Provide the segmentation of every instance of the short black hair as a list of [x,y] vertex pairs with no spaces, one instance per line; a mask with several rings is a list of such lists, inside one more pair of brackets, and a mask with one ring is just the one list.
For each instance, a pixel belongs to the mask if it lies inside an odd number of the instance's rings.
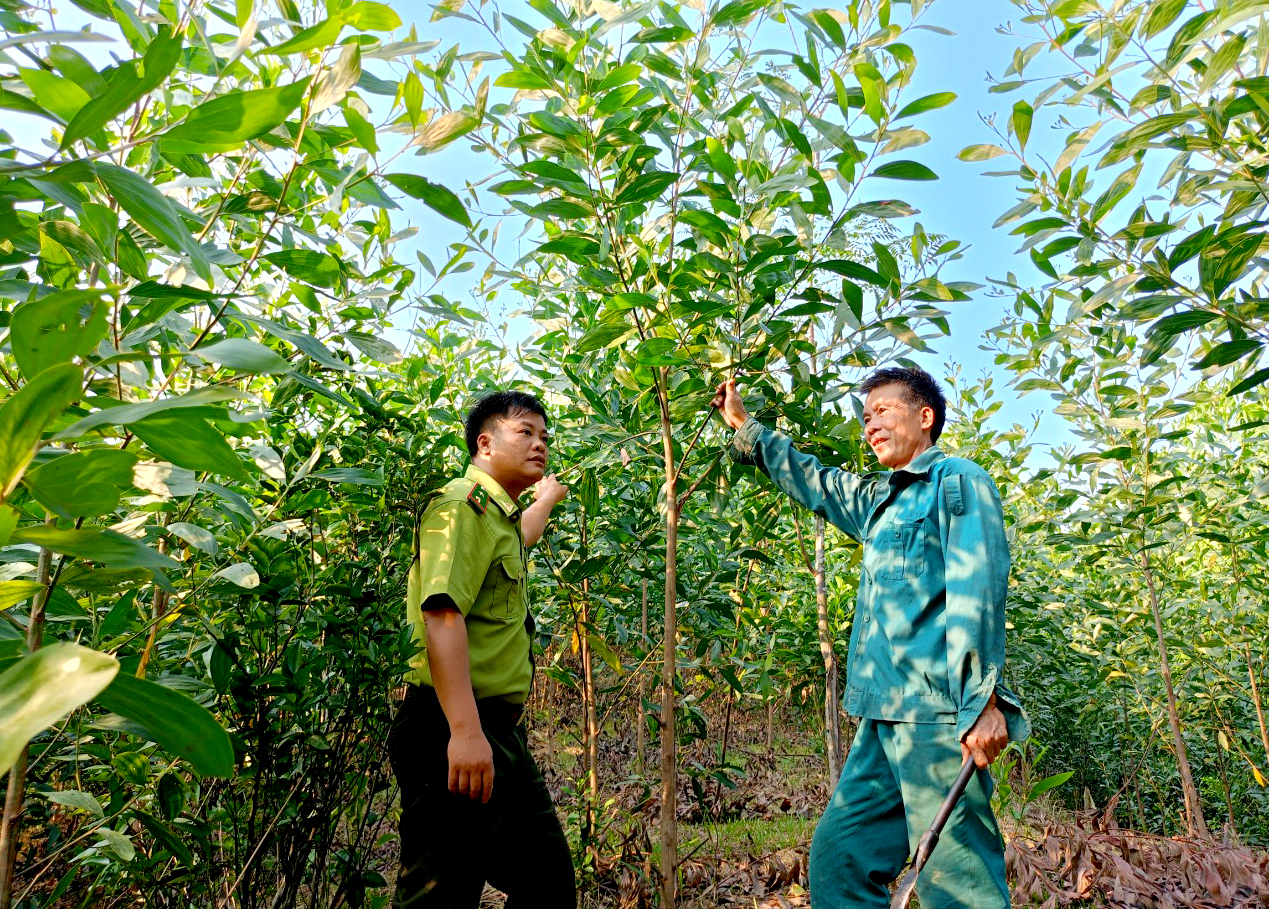
[[547,414],[542,404],[537,397],[528,393],[510,390],[493,392],[485,395],[475,402],[465,418],[465,433],[467,449],[470,457],[477,456],[478,436],[486,429],[489,422],[495,418],[525,413],[537,414],[547,422]]
[[940,387],[934,378],[927,372],[917,367],[885,367],[875,371],[859,386],[858,393],[865,395],[878,388],[895,383],[903,384],[907,388],[903,398],[913,406],[930,406],[934,413],[934,420],[930,435],[931,441],[935,443],[943,430],[946,419],[946,400]]

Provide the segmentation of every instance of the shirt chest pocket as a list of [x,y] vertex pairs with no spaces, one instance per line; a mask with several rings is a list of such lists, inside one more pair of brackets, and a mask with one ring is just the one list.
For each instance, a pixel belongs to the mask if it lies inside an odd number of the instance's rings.
[[926,563],[925,552],[925,520],[893,520],[885,523],[882,530],[883,538],[879,543],[882,559],[880,577],[885,580],[906,580],[918,578],[924,571]]
[[524,593],[525,571],[520,558],[514,555],[502,556],[492,571],[495,586],[492,592],[492,614],[498,618],[512,618],[521,619],[525,610],[524,603]]

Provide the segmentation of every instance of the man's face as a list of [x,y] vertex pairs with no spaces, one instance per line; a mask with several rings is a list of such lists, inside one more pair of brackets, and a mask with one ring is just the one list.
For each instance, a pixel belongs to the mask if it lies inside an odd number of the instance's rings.
[[545,473],[548,451],[548,435],[544,418],[528,411],[494,417],[478,437],[477,459],[481,467],[515,497],[539,481]]
[[880,463],[891,469],[905,466],[925,449],[932,445],[930,434],[935,419],[932,407],[912,404],[906,400],[907,387],[899,381],[878,387],[868,394],[865,402],[863,419],[866,437]]

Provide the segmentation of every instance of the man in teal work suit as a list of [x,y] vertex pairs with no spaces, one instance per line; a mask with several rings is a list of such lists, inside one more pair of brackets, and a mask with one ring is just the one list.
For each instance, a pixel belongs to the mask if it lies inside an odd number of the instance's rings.
[[[468,414],[465,427],[470,464],[464,475],[440,488],[418,523],[408,581],[407,615],[418,649],[407,677],[407,695],[394,720],[387,745],[401,793],[401,863],[394,899],[395,909],[477,909],[485,881],[508,894],[507,909],[573,909],[577,900],[571,855],[544,780],[531,755],[521,715],[532,682],[531,642],[534,625],[526,603],[526,548],[539,540],[553,507],[566,496],[566,488],[547,475],[548,442],[545,409],[533,395],[500,391],[480,399]],[[523,510],[517,499],[537,483],[535,501]]]
[[924,909],[1009,909],[1002,839],[989,803],[992,783],[987,769],[1010,739],[1025,739],[1029,725],[1014,694],[1004,685],[1005,607],[1009,557],[999,496],[987,472],[969,460],[948,457],[934,445],[945,423],[945,400],[937,383],[923,370],[894,367],[877,370],[858,390],[866,395],[863,419],[867,442],[886,471],[861,476],[825,466],[749,416],[732,380],[722,384],[713,402],[735,434],[730,451],[735,460],[757,465],[780,489],[860,542],[864,555],[849,650],[844,710],[862,719],[841,777],[813,836],[809,874],[814,909],[888,907],[889,888],[933,818],[966,757],[973,756],[980,771],[959,802],[917,888]]

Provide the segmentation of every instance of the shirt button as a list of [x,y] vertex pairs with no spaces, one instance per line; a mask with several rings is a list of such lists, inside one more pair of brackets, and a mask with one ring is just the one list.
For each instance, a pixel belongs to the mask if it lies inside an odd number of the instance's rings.
[[864,621],[865,623],[869,623],[871,619],[870,613],[866,613],[864,617]]

